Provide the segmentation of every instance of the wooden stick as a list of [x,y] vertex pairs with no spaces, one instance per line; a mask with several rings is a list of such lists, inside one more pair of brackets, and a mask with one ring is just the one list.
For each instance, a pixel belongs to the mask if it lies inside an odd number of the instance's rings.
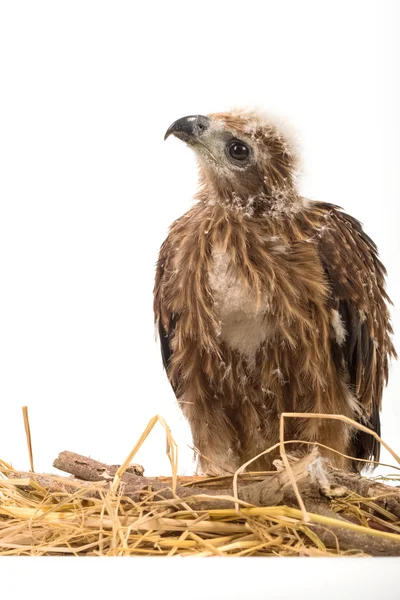
[[[304,493],[308,501],[328,502],[325,498],[338,496],[353,492],[363,497],[374,499],[375,504],[391,513],[400,520],[400,489],[377,482],[354,473],[348,473],[331,467],[328,462],[321,459],[318,450],[313,451],[291,465],[291,471],[302,494]],[[196,498],[192,505],[193,509],[223,508],[230,507],[239,499],[242,505],[269,506],[277,505],[290,498],[291,478],[285,469],[256,483],[243,483],[239,485],[237,498],[232,490],[232,486],[227,486],[224,479],[221,487],[193,486],[176,485],[176,493],[179,499]],[[93,482],[98,481],[108,482],[113,480],[119,466],[105,464],[71,452],[63,451],[54,462],[53,466],[71,474],[80,479]],[[140,500],[144,492],[151,490],[156,494],[158,499],[170,500],[174,498],[168,478],[151,478],[142,476],[143,468],[137,465],[130,465],[120,479],[124,486],[123,493],[136,501]],[[312,481],[317,483],[317,489],[313,490],[315,498],[310,493]],[[229,499],[220,500],[222,495]],[[297,506],[298,502],[293,502],[292,506]],[[214,496],[220,497],[214,500]]]

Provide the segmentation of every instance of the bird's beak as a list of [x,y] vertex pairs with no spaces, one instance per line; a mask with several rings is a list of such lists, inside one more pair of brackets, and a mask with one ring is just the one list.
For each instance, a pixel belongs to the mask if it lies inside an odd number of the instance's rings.
[[200,115],[193,115],[181,118],[174,122],[168,129],[165,134],[164,139],[165,140],[171,135],[172,135],[188,143],[195,143],[201,135],[210,127],[211,121],[209,117]]

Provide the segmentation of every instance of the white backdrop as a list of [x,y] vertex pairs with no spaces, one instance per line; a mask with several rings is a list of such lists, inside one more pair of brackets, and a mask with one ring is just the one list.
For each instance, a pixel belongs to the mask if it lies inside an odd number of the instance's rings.
[[[36,470],[49,471],[57,453],[67,448],[114,464],[123,460],[154,413],[164,415],[180,448],[180,473],[193,472],[190,432],[178,409],[163,370],[153,331],[152,289],[157,252],[171,222],[189,208],[196,185],[196,168],[193,154],[178,140],[163,141],[163,134],[172,121],[184,115],[255,105],[285,114],[299,132],[304,150],[303,194],[340,205],[363,222],[369,235],[376,241],[389,273],[388,292],[400,307],[400,280],[398,270],[398,168],[400,129],[396,34],[400,23],[395,1],[308,1],[184,2],[70,2],[0,3],[0,25],[0,457],[21,469],[29,468],[20,406],[29,405]],[[383,438],[400,452],[399,366],[394,364],[384,400]],[[135,460],[144,463],[147,474],[169,474],[163,431],[158,427]],[[393,312],[394,326],[400,331],[399,312]]]

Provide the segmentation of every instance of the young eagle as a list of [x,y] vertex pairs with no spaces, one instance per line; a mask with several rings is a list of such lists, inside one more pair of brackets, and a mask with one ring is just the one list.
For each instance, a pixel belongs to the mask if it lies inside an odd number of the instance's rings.
[[[396,355],[390,337],[392,331],[386,302],[390,302],[385,290],[385,269],[378,258],[377,249],[358,221],[333,204],[310,201],[300,196],[296,189],[297,154],[292,140],[274,121],[250,110],[187,117],[175,121],[164,136],[174,135],[193,148],[198,158],[200,183],[195,205],[172,225],[159,253],[154,292],[154,311],[160,334],[163,363],[181,408],[189,422],[203,473],[228,473],[279,441],[279,417],[282,412],[338,413],[360,422],[379,433],[382,390],[388,379],[388,358]],[[379,460],[379,445],[374,438],[341,421],[324,419],[289,419],[285,428],[286,439],[320,443],[355,458]],[[365,464],[322,449],[323,453],[339,468],[360,470]],[[269,469],[278,452],[264,455],[251,468]],[[294,444],[290,451],[299,453],[299,444]]]

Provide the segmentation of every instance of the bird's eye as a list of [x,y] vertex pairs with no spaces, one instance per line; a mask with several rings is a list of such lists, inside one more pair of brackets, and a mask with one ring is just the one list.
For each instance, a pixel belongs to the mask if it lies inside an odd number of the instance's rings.
[[233,158],[238,161],[246,161],[249,156],[249,150],[248,146],[241,142],[237,140],[229,143],[228,148],[229,155]]

